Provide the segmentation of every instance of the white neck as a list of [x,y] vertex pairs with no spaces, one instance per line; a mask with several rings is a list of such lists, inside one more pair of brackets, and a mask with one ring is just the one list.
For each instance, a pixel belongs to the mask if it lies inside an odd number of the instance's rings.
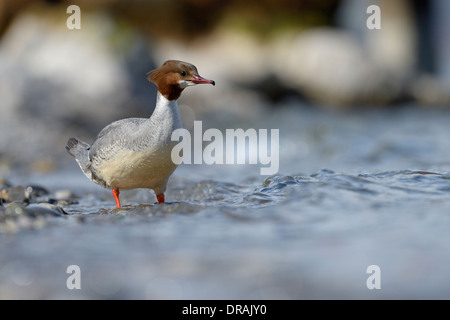
[[166,98],[158,91],[157,94],[156,106],[149,120],[152,126],[152,130],[160,137],[159,139],[170,139],[172,133],[175,129],[182,128],[182,124],[181,117],[179,113],[177,102],[176,100],[169,100]]

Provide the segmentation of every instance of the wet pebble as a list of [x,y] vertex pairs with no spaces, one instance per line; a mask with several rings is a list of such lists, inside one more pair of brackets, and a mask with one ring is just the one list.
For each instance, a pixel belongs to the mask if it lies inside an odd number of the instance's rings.
[[59,206],[65,206],[73,204],[78,204],[78,199],[79,197],[69,190],[59,190],[54,193],[55,203],[53,203]]
[[6,206],[4,213],[6,217],[11,217],[26,216],[30,217],[47,216],[60,216],[64,214],[69,214],[65,210],[60,207],[51,204],[45,203],[26,205],[22,203],[17,202],[13,202]]
[[[77,196],[68,190],[58,190],[52,196],[47,189],[41,186],[33,185],[29,185],[25,187],[19,186],[11,186],[3,183],[0,187],[0,205],[5,205],[5,203],[19,202],[28,204],[37,203],[46,203],[53,204],[59,206],[65,206],[78,203]],[[2,182],[0,179],[0,184]]]
[[5,216],[8,217],[15,217],[23,215],[27,215],[27,212],[26,205],[21,203],[16,202],[12,202],[6,206],[5,212]]
[[64,199],[75,198],[76,196],[69,190],[59,190],[54,193],[55,198],[60,199]]
[[25,193],[27,197],[27,198],[36,197],[41,197],[49,194],[49,191],[43,187],[34,185],[30,185],[25,188]]
[[26,209],[34,211],[35,213],[46,214],[56,216],[66,215],[70,214],[68,213],[61,207],[57,205],[46,203],[41,203],[37,204],[33,204],[31,205]]
[[15,233],[22,229],[38,229],[44,227],[47,223],[47,217],[59,217],[68,214],[64,209],[55,205],[44,203],[27,205],[27,204],[19,202],[13,202],[4,207],[0,207],[0,233]]
[[36,199],[37,204],[38,203],[45,204],[43,203],[59,206],[65,206],[73,204],[78,204],[78,201],[74,199],[58,199],[54,197],[40,197]]
[[1,190],[0,191],[0,197],[3,201],[1,202],[11,202],[18,201],[22,202],[26,200],[27,196],[25,190],[22,186],[14,186],[16,187],[5,188]]
[[45,203],[52,204],[58,206],[65,206],[73,204],[78,204],[78,196],[74,195],[70,190],[59,190],[54,193],[54,194],[50,196],[46,195],[46,196],[39,197],[36,199],[38,203]]
[[0,199],[4,202],[13,202],[17,201],[22,202],[36,202],[31,199],[33,199],[44,196],[49,194],[49,191],[41,186],[31,185],[25,187],[19,186],[14,186],[3,184],[2,186],[3,188],[0,187]]
[[68,214],[61,206],[77,203],[76,197],[69,191],[61,190],[50,196],[50,192],[46,188],[35,185],[29,185],[25,187],[19,186],[13,186],[0,179],[0,233],[15,233],[22,229],[34,229],[43,227],[46,223],[49,217],[59,217]]

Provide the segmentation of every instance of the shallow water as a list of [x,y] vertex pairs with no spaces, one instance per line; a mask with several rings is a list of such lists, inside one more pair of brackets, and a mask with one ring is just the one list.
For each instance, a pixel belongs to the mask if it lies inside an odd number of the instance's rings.
[[[165,205],[156,205],[151,190],[121,191],[122,209],[115,209],[112,194],[87,180],[68,156],[66,170],[45,175],[24,176],[16,175],[10,179],[15,184],[39,184],[54,192],[66,188],[78,196],[78,203],[63,206],[68,215],[46,217],[44,223],[37,225],[22,225],[14,232],[0,234],[0,298],[76,298],[253,299],[341,298],[345,299],[450,298],[450,173],[450,112],[409,108],[351,113],[337,113],[286,107],[271,115],[265,114],[241,126],[280,129],[280,172],[274,176],[259,176],[259,165],[185,165],[177,169],[168,186]],[[66,285],[68,265],[79,265],[81,272],[81,290],[69,290]],[[366,281],[370,275],[366,271],[369,265],[379,265],[381,289],[368,290]]]

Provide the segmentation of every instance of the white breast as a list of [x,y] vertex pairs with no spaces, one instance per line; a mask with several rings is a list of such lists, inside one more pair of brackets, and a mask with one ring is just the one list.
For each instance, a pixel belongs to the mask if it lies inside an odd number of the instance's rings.
[[174,144],[171,140],[171,135],[174,130],[182,127],[176,100],[169,101],[158,92],[157,103],[154,111],[151,117],[139,124],[139,128],[133,127],[133,132],[127,132],[131,129],[125,129],[126,123],[118,129],[107,133],[112,137],[103,137],[104,141],[110,141],[103,151],[101,145],[97,147],[97,155],[92,163],[95,174],[110,187],[119,189],[150,188],[157,194],[164,192],[168,179],[177,167],[171,159],[171,152]]

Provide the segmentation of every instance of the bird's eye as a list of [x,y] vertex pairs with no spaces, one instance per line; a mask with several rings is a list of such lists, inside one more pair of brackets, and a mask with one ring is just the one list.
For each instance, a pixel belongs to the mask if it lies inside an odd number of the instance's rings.
[[184,71],[182,71],[180,72],[181,76],[186,76],[186,72]]

